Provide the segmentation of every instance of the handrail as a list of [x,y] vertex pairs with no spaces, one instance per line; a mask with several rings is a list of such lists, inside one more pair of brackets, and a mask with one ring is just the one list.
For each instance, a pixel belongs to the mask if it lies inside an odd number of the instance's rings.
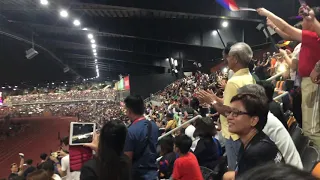
[[267,79],[266,81],[271,81],[282,75],[284,72],[280,72],[282,73],[279,73]]
[[284,93],[274,98],[273,100],[275,100],[275,101],[289,94],[289,92],[284,92]]
[[158,138],[158,141],[167,136],[180,129],[185,125],[194,121],[197,119],[202,118],[202,116],[200,115],[198,115],[196,116],[182,124],[181,125],[181,126],[175,128],[166,133]]

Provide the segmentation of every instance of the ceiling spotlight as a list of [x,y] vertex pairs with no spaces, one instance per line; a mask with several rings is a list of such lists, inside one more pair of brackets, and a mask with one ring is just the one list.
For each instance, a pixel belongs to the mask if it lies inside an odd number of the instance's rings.
[[166,58],[166,61],[169,61],[169,58]]
[[81,29],[84,30],[85,30],[85,31],[89,29],[85,28]]
[[91,45],[94,50],[96,48],[96,44],[93,44]]
[[93,49],[93,52],[96,53],[96,49]]
[[76,26],[80,26],[81,23],[80,22],[78,19],[75,19],[73,22],[74,25]]
[[48,3],[48,0],[40,0],[40,3],[43,5],[48,5],[49,1]]
[[95,59],[95,62],[97,62],[97,59]]
[[60,16],[64,18],[68,17],[68,12],[65,10],[61,10],[60,12]]
[[92,43],[95,43],[95,40],[93,39],[92,38],[90,42]]
[[94,56],[97,56],[97,53],[94,53]]
[[93,38],[93,34],[89,33],[91,34],[88,34],[88,38],[91,39]]
[[216,36],[217,34],[217,30],[213,30],[212,33],[213,36]]
[[226,28],[226,26],[227,28],[229,23],[227,21],[223,21],[222,23],[222,27]]

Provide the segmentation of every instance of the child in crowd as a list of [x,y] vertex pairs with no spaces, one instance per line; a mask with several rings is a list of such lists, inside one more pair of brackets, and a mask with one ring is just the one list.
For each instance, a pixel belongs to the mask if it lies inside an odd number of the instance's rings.
[[172,176],[173,180],[203,180],[203,177],[197,159],[193,153],[189,152],[192,144],[192,142],[191,138],[186,135],[180,135],[175,138],[174,147],[175,152],[179,155],[179,158],[175,161],[173,170],[173,174]]
[[159,142],[161,149],[161,153],[159,154],[163,157],[160,160],[158,165],[159,167],[158,175],[159,179],[168,179],[171,177],[173,170],[174,163],[177,157],[176,153],[174,152],[173,151],[173,142],[174,140],[172,136],[167,136],[162,139]]

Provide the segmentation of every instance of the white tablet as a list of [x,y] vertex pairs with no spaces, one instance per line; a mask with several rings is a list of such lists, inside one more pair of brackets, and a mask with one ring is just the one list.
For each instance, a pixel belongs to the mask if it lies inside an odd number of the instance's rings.
[[91,143],[93,138],[93,133],[95,132],[96,128],[96,124],[94,123],[87,123],[71,122],[70,125],[69,144],[72,145],[82,145],[86,143]]

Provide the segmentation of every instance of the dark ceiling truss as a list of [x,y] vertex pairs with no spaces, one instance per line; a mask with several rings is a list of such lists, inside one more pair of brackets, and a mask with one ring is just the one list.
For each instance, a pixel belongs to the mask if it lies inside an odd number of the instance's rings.
[[[129,7],[116,6],[112,5],[98,4],[84,3],[72,1],[61,1],[57,0],[57,2],[51,1],[54,5],[50,4],[55,8],[50,8],[50,11],[56,10],[58,9],[57,4],[61,3],[71,7],[69,10],[82,13],[94,17],[100,17],[123,18],[156,18],[179,19],[219,19],[223,18],[231,20],[242,20],[256,22],[262,21],[258,19],[253,19],[241,17],[226,17],[221,15],[205,14],[194,13],[182,12],[169,11],[143,8]],[[0,9],[4,11],[19,11],[23,10],[28,11],[48,11],[44,8],[40,8],[38,2],[35,0],[2,0],[1,7]]]
[[[6,36],[16,40],[21,41],[28,44],[33,45],[38,48],[39,48],[44,51],[48,53],[62,68],[66,67],[66,65],[63,60],[58,57],[51,51],[41,45],[37,43],[35,43],[26,39],[26,38],[12,34],[12,33],[7,32],[3,31],[0,27],[0,35]],[[83,78],[79,73],[72,69],[71,67],[69,71],[79,77]]]

